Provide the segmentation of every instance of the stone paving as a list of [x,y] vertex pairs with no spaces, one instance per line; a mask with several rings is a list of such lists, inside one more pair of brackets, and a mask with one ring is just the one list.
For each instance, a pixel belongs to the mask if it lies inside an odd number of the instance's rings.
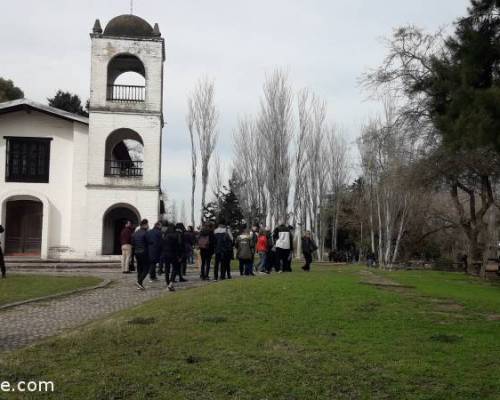
[[[70,330],[93,320],[104,317],[121,310],[138,305],[156,297],[176,294],[167,291],[163,275],[159,281],[150,283],[146,278],[145,283],[146,291],[138,291],[134,285],[136,274],[124,274],[115,271],[93,270],[82,270],[67,272],[53,272],[36,270],[32,272],[37,274],[46,273],[53,275],[90,275],[112,280],[107,287],[83,292],[59,298],[16,306],[5,310],[0,310],[0,352],[12,350],[29,345],[43,338],[60,334],[66,330]],[[199,286],[206,284],[200,280],[197,272],[193,271],[187,274],[188,283],[176,283],[176,290]]]

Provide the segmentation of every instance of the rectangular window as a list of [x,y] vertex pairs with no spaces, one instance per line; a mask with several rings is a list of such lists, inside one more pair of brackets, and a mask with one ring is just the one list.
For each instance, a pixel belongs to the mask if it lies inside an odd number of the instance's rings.
[[45,183],[49,183],[50,149],[51,138],[38,138],[16,137],[3,137],[7,140],[6,149],[6,182],[24,182]]

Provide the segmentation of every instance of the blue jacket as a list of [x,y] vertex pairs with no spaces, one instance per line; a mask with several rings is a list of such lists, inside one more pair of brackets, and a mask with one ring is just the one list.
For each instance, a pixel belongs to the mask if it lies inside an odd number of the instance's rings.
[[146,233],[146,238],[148,245],[148,252],[149,258],[151,263],[157,263],[160,261],[161,251],[161,245],[162,237],[161,230],[157,228],[153,228]]
[[134,253],[136,256],[143,257],[148,257],[148,245],[146,237],[147,233],[148,232],[144,229],[139,229],[133,234],[132,239],[132,244],[134,248]]

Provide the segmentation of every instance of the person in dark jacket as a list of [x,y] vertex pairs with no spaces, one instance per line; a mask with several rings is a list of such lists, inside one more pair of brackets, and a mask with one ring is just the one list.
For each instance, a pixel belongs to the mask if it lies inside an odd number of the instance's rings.
[[215,249],[215,237],[213,231],[209,225],[205,224],[202,228],[199,235],[198,240],[198,247],[200,251],[201,263],[200,279],[204,280],[208,280],[209,278],[210,267],[211,259],[214,253]]
[[[1,245],[1,241],[0,244],[0,270],[2,278],[3,279],[7,278],[6,277],[6,270],[4,258],[2,249]],[[0,225],[0,233],[1,235],[4,231],[4,228]]]
[[252,271],[257,272],[259,272],[256,267],[255,262],[255,258],[256,246],[259,233],[260,229],[259,225],[255,224],[251,227],[250,233],[252,244],[253,252],[251,262],[252,267]]
[[287,272],[291,272],[291,262],[293,251],[293,236],[291,228],[283,223],[281,223],[275,230],[273,234],[273,240],[275,245],[276,251],[277,260],[276,265],[278,271]]
[[193,254],[193,247],[195,243],[195,234],[193,228],[189,227],[191,230],[185,228],[183,224],[182,225],[183,232],[184,250],[185,254],[184,261],[182,265],[182,273],[184,277],[187,273],[187,264],[191,265],[194,263]]
[[266,227],[267,242],[266,265],[266,271],[267,273],[271,273],[273,268],[277,271],[278,271],[276,260],[276,248],[275,248],[273,239],[272,230],[269,226],[267,229]]
[[132,250],[132,234],[133,234],[131,221],[126,221],[124,228],[121,230],[120,235],[121,253],[122,251],[121,260],[121,267],[122,273],[130,273],[129,267]]
[[376,258],[375,253],[370,250],[367,255],[367,264],[368,268],[374,267],[376,263]]
[[301,240],[302,242],[302,251],[305,261],[305,265],[301,268],[305,271],[310,271],[310,267],[312,262],[312,255],[317,249],[318,248],[311,235],[311,231],[306,231],[304,235]]
[[146,237],[148,230],[148,219],[143,219],[140,224],[140,228],[133,234],[132,239],[132,244],[134,248],[134,254],[137,261],[137,282],[136,284],[139,290],[144,290],[143,282],[149,272],[150,266],[149,258],[148,253],[148,242]]
[[215,255],[214,276],[214,280],[218,280],[219,278],[218,274],[220,266],[220,279],[223,280],[227,278],[231,280],[231,261],[233,253],[233,237],[230,229],[225,225],[225,221],[221,220],[214,232],[215,240]]
[[161,250],[165,268],[165,279],[168,290],[173,291],[175,290],[174,285],[175,278],[180,275],[180,263],[182,259],[184,251],[184,244],[181,232],[177,232],[174,225],[167,222],[162,230],[162,241]]
[[194,247],[196,243],[196,233],[194,230],[193,226],[188,226],[186,233],[185,231],[186,240],[187,264],[192,265],[194,265]]
[[149,276],[150,274],[150,281],[157,281],[156,270],[156,265],[160,262],[161,250],[161,237],[162,239],[161,230],[161,223],[157,222],[152,229],[147,232],[146,237],[148,244],[148,253],[150,265]]
[[184,278],[187,272],[187,258],[189,253],[190,239],[186,233],[185,227],[183,223],[177,223],[175,226],[175,230],[182,240],[183,246],[182,256],[180,261],[179,278],[179,282],[185,282],[188,280]]
[[161,247],[160,261],[159,264],[158,274],[161,275],[165,272],[166,260],[164,251],[163,246],[164,246],[163,242],[169,228],[170,224],[167,219],[163,219],[161,223],[161,228],[160,228],[162,240]]

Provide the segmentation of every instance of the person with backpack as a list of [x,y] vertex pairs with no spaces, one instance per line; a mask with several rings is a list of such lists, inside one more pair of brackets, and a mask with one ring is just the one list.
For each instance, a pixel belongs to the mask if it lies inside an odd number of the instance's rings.
[[293,235],[291,229],[282,222],[275,230],[273,234],[273,239],[275,244],[277,261],[276,259],[276,266],[279,272],[292,272],[291,266],[291,262],[293,251]]
[[251,232],[246,228],[237,238],[235,244],[237,251],[237,257],[239,261],[240,276],[246,275],[244,276],[254,275],[253,269],[254,247],[254,241]]
[[214,253],[215,243],[215,239],[213,231],[209,225],[205,224],[202,228],[199,234],[198,241],[198,246],[200,253],[201,260],[200,275],[201,280],[209,280],[210,265],[212,256]]
[[180,265],[184,252],[184,243],[181,234],[177,232],[174,225],[170,223],[166,223],[162,230],[162,240],[161,249],[164,268],[166,285],[169,291],[175,291],[174,284],[175,278],[180,275]]
[[256,246],[256,252],[259,258],[259,261],[256,267],[259,273],[267,273],[266,257],[268,250],[268,240],[267,235],[265,230],[261,230],[258,236]]
[[215,242],[215,253],[214,276],[214,280],[219,280],[219,267],[220,269],[220,279],[223,280],[227,278],[231,280],[231,265],[230,267],[233,251],[233,237],[231,231],[225,224],[225,220],[221,220],[214,232]]
[[302,252],[305,260],[305,264],[302,268],[304,271],[309,272],[312,261],[312,255],[318,248],[311,235],[311,231],[306,231],[304,235],[301,240],[302,242]]
[[160,262],[161,250],[161,241],[162,237],[161,228],[161,222],[157,222],[151,230],[146,233],[146,237],[148,244],[148,253],[150,265],[150,269],[149,273],[150,277],[150,282],[158,281],[156,274],[156,265]]
[[148,252],[148,242],[146,237],[148,229],[148,219],[143,219],[140,224],[140,228],[133,234],[132,239],[132,244],[134,248],[134,254],[137,261],[137,280],[136,285],[139,290],[145,290],[145,287],[143,286],[143,282],[149,272],[150,268]]

